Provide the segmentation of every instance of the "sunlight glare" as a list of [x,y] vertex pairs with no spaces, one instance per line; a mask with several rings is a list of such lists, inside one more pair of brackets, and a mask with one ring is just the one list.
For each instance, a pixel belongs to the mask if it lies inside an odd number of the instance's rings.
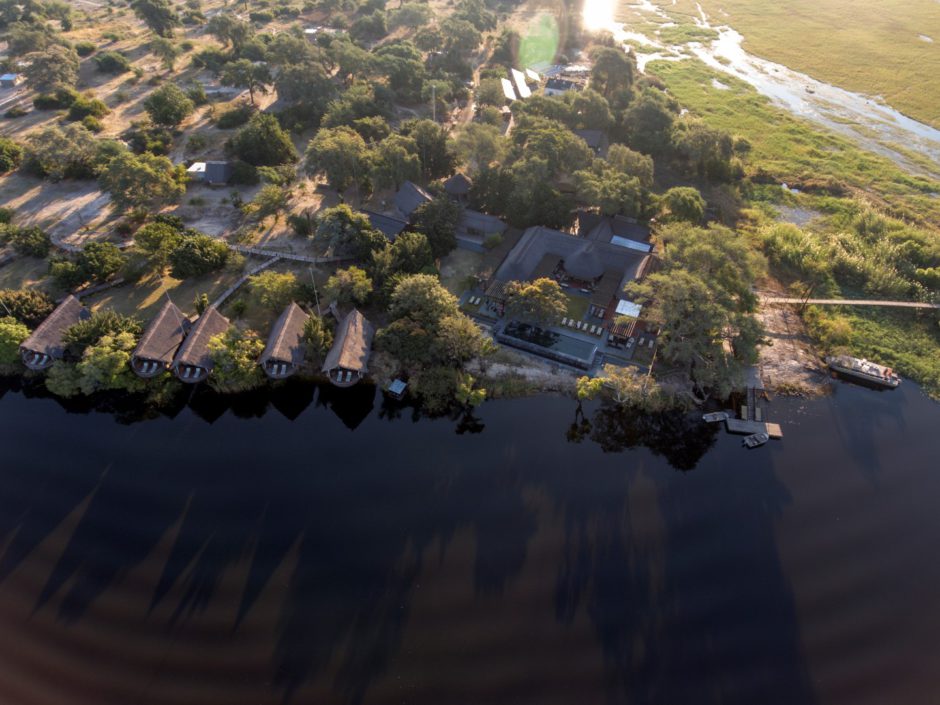
[[614,20],[615,0],[585,0],[582,13],[583,28],[590,31],[596,31],[610,28]]

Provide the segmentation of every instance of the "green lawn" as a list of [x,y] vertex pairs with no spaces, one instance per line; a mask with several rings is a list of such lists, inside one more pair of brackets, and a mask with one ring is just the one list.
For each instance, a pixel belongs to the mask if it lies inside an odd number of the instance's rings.
[[567,302],[567,317],[577,320],[582,320],[585,316],[588,310],[589,302],[587,298],[570,294],[566,294]]

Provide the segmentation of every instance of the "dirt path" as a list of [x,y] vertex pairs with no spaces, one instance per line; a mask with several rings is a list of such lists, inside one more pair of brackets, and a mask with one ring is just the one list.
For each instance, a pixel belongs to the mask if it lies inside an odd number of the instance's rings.
[[[760,348],[758,365],[763,383],[769,389],[779,392],[785,391],[815,395],[825,393],[829,385],[829,378],[818,354],[794,305],[790,304],[763,302],[756,316],[765,327],[770,344]],[[761,292],[761,296],[782,296],[779,290]]]

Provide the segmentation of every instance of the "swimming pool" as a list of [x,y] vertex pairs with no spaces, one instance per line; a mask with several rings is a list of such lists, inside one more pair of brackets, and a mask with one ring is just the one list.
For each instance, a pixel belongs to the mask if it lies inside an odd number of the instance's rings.
[[586,369],[592,367],[597,348],[596,344],[553,331],[517,322],[510,322],[497,336],[497,340],[501,343],[522,349],[547,358]]

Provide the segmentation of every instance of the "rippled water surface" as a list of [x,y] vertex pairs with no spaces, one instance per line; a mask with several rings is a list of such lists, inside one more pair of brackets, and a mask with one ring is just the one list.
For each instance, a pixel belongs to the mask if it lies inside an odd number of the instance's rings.
[[817,401],[774,400],[772,417],[785,423],[785,439],[747,452],[736,438],[690,419],[632,419],[594,405],[579,415],[570,399],[542,398],[485,403],[475,418],[417,419],[411,409],[389,406],[365,387],[342,391],[294,385],[273,395],[223,402],[203,393],[165,415],[143,420],[139,408],[65,408],[55,400],[0,386],[0,701],[6,705],[259,705],[272,703],[687,703],[723,705],[765,703],[937,703],[940,697],[936,652],[940,631],[940,511],[940,408],[907,383],[893,393],[839,385],[833,397]]

